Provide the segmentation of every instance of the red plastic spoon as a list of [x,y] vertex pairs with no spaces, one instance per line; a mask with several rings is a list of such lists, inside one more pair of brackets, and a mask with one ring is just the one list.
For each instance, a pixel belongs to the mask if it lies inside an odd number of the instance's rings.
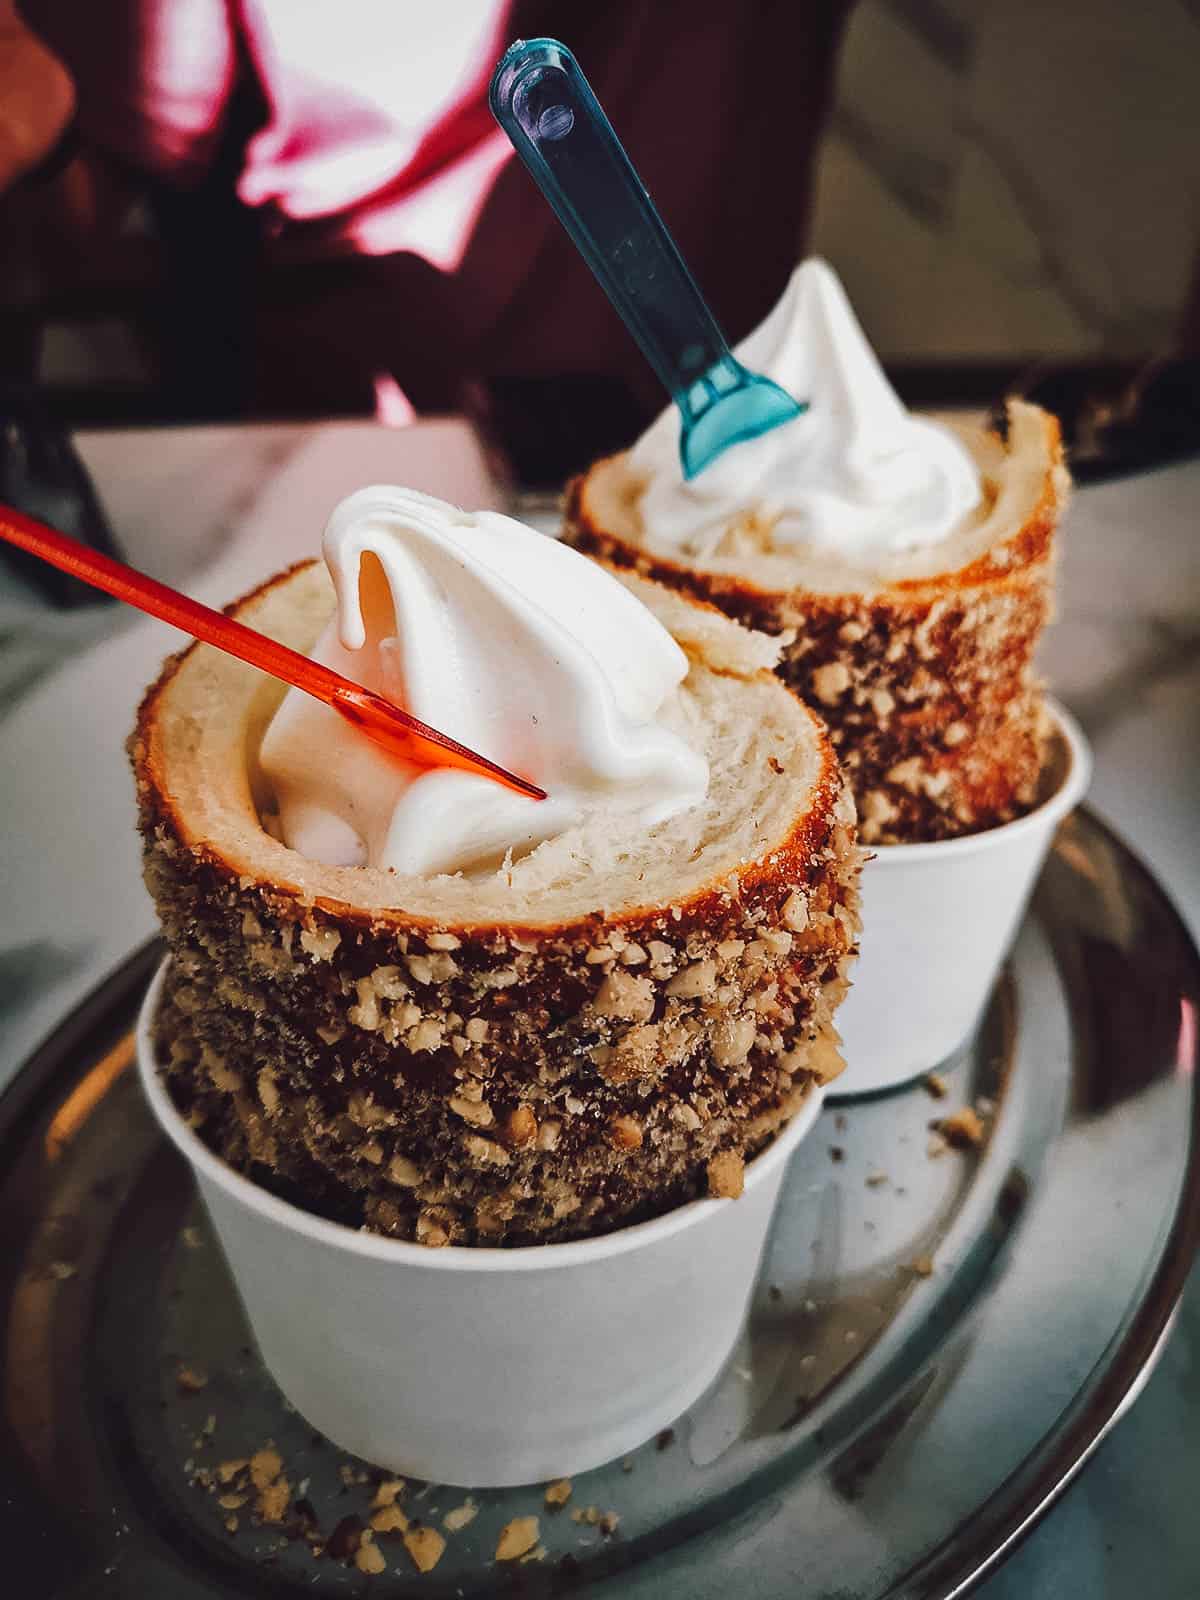
[[540,801],[546,798],[545,791],[419,720],[386,699],[292,649],[7,506],[0,506],[0,538],[177,628],[321,700],[384,749],[406,761],[430,767],[449,767],[486,774],[513,791]]

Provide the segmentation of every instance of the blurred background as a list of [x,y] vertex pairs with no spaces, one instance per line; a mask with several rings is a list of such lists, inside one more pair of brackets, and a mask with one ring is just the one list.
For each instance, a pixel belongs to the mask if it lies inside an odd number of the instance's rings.
[[189,420],[469,412],[503,451],[520,481],[547,484],[632,437],[664,397],[486,113],[486,77],[511,38],[553,32],[571,43],[731,338],[745,334],[776,299],[792,263],[809,250],[832,260],[902,394],[913,404],[987,404],[1016,387],[1061,410],[1083,471],[1114,454],[1178,454],[1198,445],[1200,317],[1200,13],[1196,0],[1014,0],[987,7],[965,0],[768,0],[576,6],[542,0],[441,0],[436,8],[360,0],[0,0],[0,226],[0,374],[12,413],[35,391],[48,416],[72,427]]

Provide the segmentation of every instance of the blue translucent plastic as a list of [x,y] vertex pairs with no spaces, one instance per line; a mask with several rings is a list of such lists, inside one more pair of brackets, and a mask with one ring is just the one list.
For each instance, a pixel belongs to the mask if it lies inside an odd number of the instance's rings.
[[570,51],[556,40],[541,39],[515,42],[500,60],[491,83],[490,104],[494,115],[681,412],[680,454],[684,478],[693,478],[726,449],[798,417],[806,408],[769,379],[751,372],[735,359],[654,205]]

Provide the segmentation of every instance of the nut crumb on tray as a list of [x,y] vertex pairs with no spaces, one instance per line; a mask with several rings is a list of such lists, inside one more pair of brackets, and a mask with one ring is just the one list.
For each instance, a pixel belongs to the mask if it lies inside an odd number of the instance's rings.
[[250,1479],[255,1488],[261,1490],[266,1488],[281,1474],[283,1467],[282,1457],[273,1444],[268,1444],[253,1454],[249,1461]]
[[[411,1517],[399,1503],[410,1487],[404,1478],[383,1476],[354,1462],[342,1462],[337,1469],[341,1495],[360,1489],[370,1497],[364,1512],[344,1515],[326,1536],[319,1527],[317,1511],[307,1496],[312,1479],[303,1476],[293,1490],[280,1449],[270,1440],[250,1454],[228,1457],[208,1468],[189,1458],[183,1465],[190,1485],[208,1492],[227,1536],[246,1529],[276,1533],[275,1550],[303,1540],[315,1560],[326,1557],[372,1577],[387,1571],[386,1545],[390,1539],[402,1542],[410,1561],[421,1575],[437,1567],[447,1547],[447,1539],[438,1528]],[[539,1517],[530,1515],[514,1517],[500,1531],[495,1549],[496,1561],[517,1564],[544,1561],[548,1553],[540,1538]],[[458,1533],[475,1521],[481,1506],[469,1495],[459,1504],[446,1511],[440,1522],[448,1534]],[[589,1507],[578,1517],[610,1537],[620,1521],[617,1513]],[[554,1509],[569,1501],[573,1487],[570,1479],[557,1479],[544,1486],[545,1504]]]
[[957,1148],[981,1145],[985,1135],[985,1126],[977,1112],[971,1106],[964,1106],[940,1121],[936,1129],[949,1143]]
[[461,1505],[450,1510],[443,1518],[443,1525],[449,1532],[457,1532],[469,1525],[478,1514],[478,1506],[469,1499]]
[[495,1560],[504,1562],[517,1560],[539,1544],[539,1519],[535,1516],[524,1516],[511,1519],[500,1531],[495,1550]]
[[381,1550],[373,1541],[373,1536],[370,1529],[366,1529],[362,1533],[359,1545],[354,1557],[354,1565],[359,1571],[371,1575],[376,1575],[386,1570],[386,1560]]
[[429,1572],[439,1563],[446,1546],[446,1541],[436,1529],[427,1525],[411,1526],[403,1533],[403,1542],[410,1558],[419,1571],[423,1573]]
[[286,1477],[281,1476],[259,1491],[255,1505],[258,1514],[263,1522],[273,1524],[282,1523],[291,1498],[290,1483]]
[[358,1516],[351,1514],[342,1518],[334,1528],[324,1548],[331,1558],[344,1561],[352,1559],[358,1550],[364,1530],[361,1520]]
[[371,1510],[375,1510],[393,1505],[397,1498],[403,1494],[406,1488],[406,1481],[402,1478],[389,1478],[380,1480],[370,1503]]
[[409,1526],[409,1519],[400,1506],[393,1503],[382,1507],[372,1513],[369,1520],[370,1527],[377,1533],[387,1533],[404,1532]]
[[571,1514],[572,1520],[577,1523],[599,1527],[604,1536],[612,1536],[620,1522],[619,1514],[612,1510],[603,1512],[595,1505],[576,1508]]

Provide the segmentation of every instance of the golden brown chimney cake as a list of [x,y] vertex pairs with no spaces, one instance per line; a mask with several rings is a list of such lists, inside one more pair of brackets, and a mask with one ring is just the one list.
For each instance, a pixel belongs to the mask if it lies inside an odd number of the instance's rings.
[[747,627],[774,635],[782,646],[778,674],[822,715],[856,796],[861,840],[868,844],[937,840],[1005,823],[1034,805],[1048,732],[1033,651],[1051,614],[1057,525],[1069,486],[1057,420],[1035,406],[1011,400],[1003,431],[961,429],[983,480],[984,506],[958,529],[933,545],[893,552],[865,562],[797,545],[773,546],[770,526],[749,510],[728,525],[712,553],[693,560],[642,524],[638,502],[643,487],[624,454],[602,460],[570,486],[564,537],[578,549],[712,603]]
[[[417,879],[370,867],[330,867],[302,857],[272,836],[272,798],[256,765],[257,748],[283,687],[204,645],[173,658],[144,700],[131,742],[148,883],[172,958],[155,1033],[167,1086],[200,1135],[232,1165],[301,1204],[353,1224],[429,1244],[522,1244],[599,1233],[710,1192],[736,1194],[743,1165],[840,1065],[832,1021],[856,946],[858,852],[853,805],[819,721],[773,674],[777,644],[630,574],[623,579],[677,638],[691,663],[683,688],[691,739],[711,764],[708,799],[652,829],[582,826],[495,871]],[[233,614],[303,651],[311,648],[334,610],[327,572],[314,562],[285,573],[239,603]]]

